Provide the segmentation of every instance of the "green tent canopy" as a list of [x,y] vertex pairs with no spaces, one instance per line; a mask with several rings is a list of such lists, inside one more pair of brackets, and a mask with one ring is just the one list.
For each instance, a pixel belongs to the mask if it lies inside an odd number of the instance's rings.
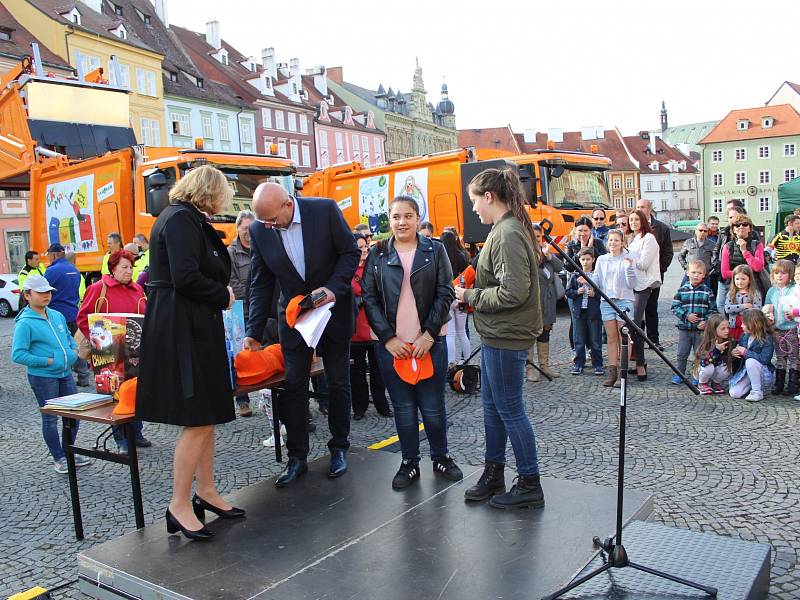
[[783,229],[784,218],[788,215],[794,212],[794,210],[800,208],[800,176],[788,182],[778,185],[778,212],[775,223],[775,230],[772,234],[773,236]]

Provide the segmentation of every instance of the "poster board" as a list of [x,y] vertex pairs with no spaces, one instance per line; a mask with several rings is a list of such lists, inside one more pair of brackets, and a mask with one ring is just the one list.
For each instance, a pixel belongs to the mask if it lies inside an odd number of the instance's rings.
[[402,195],[411,197],[416,201],[419,208],[421,222],[429,220],[428,199],[428,168],[420,168],[396,173],[394,177],[394,197]]
[[[94,173],[58,182],[48,184],[45,193],[45,220],[47,224],[49,244],[60,243],[64,248],[73,250],[76,254],[98,252],[96,229],[95,207],[94,196],[95,192]],[[112,181],[96,191],[105,198],[114,193],[114,185]]]

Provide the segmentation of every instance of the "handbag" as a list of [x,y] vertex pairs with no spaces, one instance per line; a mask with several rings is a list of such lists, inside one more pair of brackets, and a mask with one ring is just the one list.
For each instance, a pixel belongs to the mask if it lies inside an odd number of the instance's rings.
[[[77,345],[77,355],[80,360],[88,360],[91,354],[91,348],[90,350],[89,340],[85,337],[80,329],[77,329],[76,332],[73,336]],[[108,307],[108,300],[106,297],[107,285],[103,281],[101,293],[95,304],[95,312],[100,312],[97,307],[102,300],[105,300],[107,309]]]
[[557,302],[559,300],[565,296],[565,288],[559,273],[554,273],[554,282],[555,298]]

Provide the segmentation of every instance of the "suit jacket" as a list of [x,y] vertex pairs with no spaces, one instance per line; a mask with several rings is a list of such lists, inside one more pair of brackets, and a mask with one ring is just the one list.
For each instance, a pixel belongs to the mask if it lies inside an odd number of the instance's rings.
[[307,198],[295,199],[296,209],[300,211],[304,250],[306,278],[302,279],[290,260],[278,231],[266,228],[259,220],[250,224],[251,250],[251,265],[247,335],[261,342],[267,318],[276,312],[272,305],[276,285],[281,289],[278,304],[279,335],[282,347],[292,349],[305,344],[300,334],[286,324],[285,308],[291,298],[298,295],[307,295],[317,288],[326,287],[335,295],[336,303],[320,344],[321,351],[330,342],[341,344],[350,341],[354,328],[353,297],[351,283],[360,259],[360,252],[337,204],[329,198]]
[[663,275],[669,267],[672,261],[674,253],[671,239],[670,228],[664,223],[653,217],[651,220],[651,226],[653,230],[653,234],[659,246],[659,255],[660,271],[663,279]]

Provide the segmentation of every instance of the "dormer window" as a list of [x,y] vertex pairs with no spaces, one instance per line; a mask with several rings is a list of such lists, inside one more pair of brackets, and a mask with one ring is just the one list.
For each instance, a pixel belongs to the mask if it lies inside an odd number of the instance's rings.
[[652,161],[649,166],[652,171],[658,171],[659,169],[659,163],[656,161]]
[[114,5],[114,10],[115,14],[119,16],[123,16],[123,7],[119,5],[115,4]]
[[13,29],[7,28],[0,28],[0,41],[12,41],[12,37]]
[[225,65],[229,65],[229,60],[227,51],[222,47],[214,56],[221,64]]
[[111,31],[118,37],[123,40],[127,39],[127,32],[123,25],[120,24],[118,27]]
[[750,121],[747,119],[741,119],[737,120],[737,130],[740,131],[746,131],[749,127]]
[[178,72],[168,71],[170,81],[174,82],[178,82]]
[[79,25],[81,24],[81,14],[77,9],[73,7],[70,11],[66,13],[62,13],[61,16],[67,20]]
[[198,88],[204,88],[204,81],[202,78],[198,78],[196,84]]
[[764,116],[766,117],[762,117],[761,122],[762,128],[767,129],[773,127],[774,121],[774,119],[770,116]]

